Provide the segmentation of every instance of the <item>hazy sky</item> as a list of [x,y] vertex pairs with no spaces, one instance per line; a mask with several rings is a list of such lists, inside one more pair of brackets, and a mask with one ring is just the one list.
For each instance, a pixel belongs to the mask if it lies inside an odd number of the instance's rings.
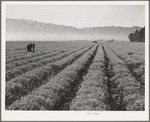
[[87,6],[81,5],[32,5],[7,5],[6,10],[6,17],[8,18],[21,19],[27,19],[39,21],[46,23],[52,23],[62,25],[73,26],[78,28],[87,27],[109,26],[121,26],[126,27],[137,26],[141,26],[141,27],[145,26],[145,6],[143,5],[118,5],[120,6],[114,5],[85,5]]

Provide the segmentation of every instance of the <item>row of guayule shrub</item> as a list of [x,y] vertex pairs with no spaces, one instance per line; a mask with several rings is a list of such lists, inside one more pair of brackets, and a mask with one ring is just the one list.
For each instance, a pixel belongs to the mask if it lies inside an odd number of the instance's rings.
[[[41,49],[37,51],[35,52],[37,53],[33,53],[32,56],[33,57],[29,57],[26,55],[21,55],[23,56],[14,55],[17,57],[14,57],[10,56],[13,57],[6,60],[6,64],[8,64],[12,62],[23,60],[29,59],[34,57],[39,56],[46,54],[47,54],[53,51],[54,52],[60,50],[61,50],[68,47],[69,46],[64,46],[64,47],[56,49],[49,49],[45,48],[47,49],[43,48],[45,49]],[[77,47],[76,45],[75,47]],[[71,48],[71,47],[70,46],[70,48]]]
[[[129,56],[132,58],[137,60],[137,61],[142,63],[143,65],[144,63],[144,49],[139,49],[139,47],[138,45],[134,44],[135,45],[131,44],[132,46],[132,48],[125,46],[123,46],[119,47],[119,45],[113,44],[107,44],[108,46],[116,52],[117,51],[118,53],[118,50],[120,55],[122,52],[122,56],[126,56],[124,55]],[[141,48],[143,46],[141,45],[140,45]]]
[[31,58],[29,59],[17,61],[12,62],[6,65],[6,70],[12,69],[17,67],[20,66],[26,65],[26,64],[38,61],[42,59],[48,58],[49,57],[54,56],[62,52],[70,51],[68,50],[70,49],[63,49],[65,50],[53,51],[55,52],[51,51],[49,53],[36,57]]
[[[16,49],[16,50],[15,49],[10,50],[8,49],[8,47],[6,47],[6,59],[12,58],[12,59],[17,57],[22,57],[25,56],[26,53],[27,53],[27,50],[26,47],[25,48],[22,48],[22,50],[19,50],[19,49],[18,50]],[[42,48],[36,47],[36,52],[39,52],[40,49]],[[6,44],[7,45],[7,44]],[[45,50],[45,49],[44,49]],[[9,50],[9,51],[8,51]]]
[[101,44],[98,49],[97,53],[94,59],[92,64],[91,65],[85,78],[84,81],[82,81],[81,87],[77,93],[75,98],[70,105],[70,110],[97,110],[101,111],[105,110],[109,110],[109,106],[106,104],[107,102],[108,97],[107,86],[108,81],[106,76],[105,75],[105,64],[104,53],[102,49],[102,48]]
[[139,93],[140,91],[140,83],[133,78],[126,66],[121,59],[118,58],[116,54],[111,51],[107,46],[104,46],[105,51],[107,55],[110,60],[111,69],[112,71],[112,75],[110,79],[111,83],[110,93],[111,99],[111,109],[114,110],[129,110],[127,111],[143,110],[144,108],[144,100],[143,96]]
[[7,70],[6,73],[6,81],[8,81],[26,72],[42,66],[47,65],[45,64],[51,63],[55,61],[59,60],[71,54],[72,53],[73,53],[81,49],[85,48],[86,47],[82,47],[77,49],[66,51],[67,52],[62,52],[56,53],[59,55],[54,56],[54,55],[51,57],[45,59],[44,57],[43,59],[36,62],[31,63],[21,66],[17,67],[13,69]]
[[[97,45],[96,45],[71,65],[70,65],[61,72],[56,76],[50,79],[49,78],[49,82],[43,85],[37,89],[32,92],[33,93],[25,97],[23,97],[19,100],[15,102],[6,109],[19,110],[17,109],[24,110],[34,110],[45,109],[49,110],[54,109],[54,106],[60,102],[63,98],[64,96],[70,92],[71,86],[75,84],[79,77],[81,73],[88,64],[90,60],[96,51]],[[70,57],[70,61],[72,57]]]
[[22,52],[22,50],[16,51],[7,51],[6,49],[6,59],[15,58],[16,56],[20,57],[25,55],[27,52],[25,48]]
[[[141,61],[134,58],[128,55],[120,49],[111,47],[109,47],[113,49],[111,50],[114,50],[117,55],[126,63],[129,70],[140,83],[141,87],[141,92],[144,96],[145,82],[145,67],[143,62],[144,62],[144,58],[143,57],[143,61]],[[139,56],[140,58],[139,54],[137,57]]]
[[[29,59],[33,57],[40,56],[44,54],[50,53],[52,51],[56,51],[68,48],[72,49],[71,48],[79,47],[81,45],[73,43],[68,44],[68,42],[65,46],[63,43],[59,43],[58,45],[54,43],[55,44],[51,44],[54,45],[47,48],[42,47],[44,48],[41,47],[39,48],[40,47],[36,47],[36,52],[32,54],[32,57],[27,57],[29,56],[22,54],[24,55],[19,55],[15,54],[14,57],[12,54],[9,58],[8,56],[10,55],[6,53],[7,56],[6,57],[7,61],[6,59],[6,64],[10,63],[11,62],[22,60]],[[88,44],[84,43],[86,44],[83,44],[81,43],[82,46],[86,46],[87,45],[88,47]],[[20,53],[22,53],[21,51]]]
[[[6,54],[7,58],[9,56],[12,58],[14,58],[18,56],[19,57],[20,55],[20,57],[24,55],[26,52],[27,54],[27,48],[26,47],[22,48],[11,49],[7,49],[9,48],[8,46],[6,50]],[[43,45],[42,47],[36,46],[35,50],[36,49],[35,51],[38,52],[42,52],[39,50],[43,50],[46,51],[46,47],[45,49]],[[16,42],[15,41],[15,43],[16,43]],[[19,46],[20,46],[20,45],[19,44]],[[13,56],[10,56],[11,55]]]
[[[16,61],[18,61],[32,58],[36,56],[40,56],[44,54],[50,53],[52,50],[47,50],[49,51],[43,50],[38,50],[40,51],[36,51],[36,53],[32,54],[32,57],[28,57],[27,55],[19,55],[21,56],[16,55],[12,57],[11,55],[8,59],[7,57],[6,64]],[[11,58],[10,59],[10,57],[11,57]]]
[[[46,53],[37,57],[35,57],[23,60],[10,62],[10,63],[6,65],[6,70],[12,69],[17,67],[20,66],[26,65],[26,64],[39,61],[39,60],[51,57],[61,53],[66,52],[73,49],[78,48],[80,47],[74,47],[70,48],[72,47],[66,49],[52,50],[47,52],[49,53]],[[83,46],[80,46],[81,49]]]
[[72,48],[68,49],[59,50],[55,51],[57,50],[49,51],[50,52],[37,57],[35,57],[28,59],[17,61],[12,62],[6,65],[6,70],[12,69],[11,70],[14,68],[25,65],[29,63],[36,62],[42,59],[43,59],[47,60],[44,58],[50,58],[48,57],[56,56],[58,54],[69,51],[70,50],[74,49],[76,48]]
[[[141,57],[141,60],[137,59],[136,58],[131,56],[132,55],[129,55],[121,49],[119,47],[119,49],[115,47],[111,46],[108,47],[113,50],[114,52],[115,50],[115,52],[120,58],[126,62],[126,64],[130,66],[131,64],[133,69],[130,70],[133,70],[137,68],[141,65],[144,65],[144,58],[142,59]],[[138,54],[137,57],[140,57]]]
[[72,54],[67,57],[53,63],[47,65],[43,67],[38,68],[35,70],[29,72],[21,76],[11,80],[11,81],[6,83],[6,106],[10,105],[12,103],[16,100],[24,95],[28,94],[28,93],[36,87],[41,85],[42,84],[46,83],[48,81],[46,80],[49,76],[49,78],[57,73],[68,65],[72,63],[74,61],[91,48],[93,47],[91,46],[89,46]]

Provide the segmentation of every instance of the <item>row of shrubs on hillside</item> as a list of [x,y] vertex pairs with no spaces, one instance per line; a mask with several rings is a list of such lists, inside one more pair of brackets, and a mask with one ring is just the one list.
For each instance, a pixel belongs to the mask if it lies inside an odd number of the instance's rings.
[[145,42],[145,27],[140,30],[141,31],[136,30],[135,33],[130,33],[128,37],[131,43],[132,42]]

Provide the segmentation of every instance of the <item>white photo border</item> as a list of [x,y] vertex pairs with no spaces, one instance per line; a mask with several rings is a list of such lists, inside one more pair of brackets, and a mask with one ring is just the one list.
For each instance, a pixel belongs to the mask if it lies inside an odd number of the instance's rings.
[[[57,2],[51,1],[47,2],[47,1],[18,1],[8,1],[6,2],[2,1],[1,4],[1,33],[1,84],[1,117],[2,121],[148,121],[149,119],[149,5],[148,1],[74,1],[70,2],[66,1],[55,1]],[[145,111],[95,111],[99,113],[99,115],[90,115],[89,116],[88,111],[11,111],[5,110],[5,71],[6,41],[6,5],[34,5],[32,4],[37,5],[85,5],[145,5]]]

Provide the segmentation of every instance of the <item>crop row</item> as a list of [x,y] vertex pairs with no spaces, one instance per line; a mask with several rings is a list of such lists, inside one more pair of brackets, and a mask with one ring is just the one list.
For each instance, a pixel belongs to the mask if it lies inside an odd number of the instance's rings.
[[17,67],[20,66],[30,63],[38,61],[42,59],[48,58],[56,55],[70,50],[66,49],[65,49],[63,50],[57,51],[48,53],[48,54],[43,55],[29,59],[17,61],[12,62],[6,65],[6,70],[12,69]]
[[[10,47],[5,47],[7,48],[6,50],[6,54],[7,58],[8,56],[12,57],[16,57],[19,56],[17,57],[22,56],[26,53],[27,53],[27,51],[26,47],[22,48],[18,48],[14,49],[13,48],[11,49],[7,49]],[[38,50],[38,52],[43,49],[45,50],[44,47],[36,47],[36,51],[35,49],[36,53]],[[6,44],[6,46],[7,46],[7,45]]]
[[129,111],[144,110],[144,100],[143,95],[140,94],[140,83],[134,79],[132,75],[128,69],[127,68],[124,62],[113,52],[106,46],[104,46],[104,49],[106,54],[109,59],[110,63],[110,70],[111,75],[110,82],[110,92],[111,100],[110,105],[112,110],[125,110]]
[[20,56],[18,57],[25,55],[26,51],[27,50],[21,50],[23,51],[18,50],[20,51],[6,51],[6,59],[11,58],[9,57],[13,57]]
[[44,59],[44,57],[42,61],[42,59],[36,62],[31,63],[21,66],[17,67],[13,69],[7,70],[6,73],[6,81],[8,81],[28,71],[30,71],[34,69],[45,65],[49,63],[51,63],[55,61],[59,60],[77,51],[83,48],[85,48],[86,47],[82,47],[82,48],[80,48],[73,50],[65,52],[60,53],[62,52],[56,53],[59,55],[54,56],[54,55],[51,57]]
[[6,83],[6,106],[10,105],[12,103],[16,100],[25,95],[26,95],[35,88],[41,85],[41,84],[45,84],[47,81],[48,83],[47,79],[55,75],[63,69],[69,65],[74,61],[77,59],[87,51],[93,47],[91,46],[84,49],[80,50],[73,54],[68,56],[69,57],[63,58],[63,59],[47,65],[36,69],[26,73],[19,77],[17,77],[13,79]]
[[[115,53],[116,53],[117,56],[126,63],[127,67],[132,74],[133,74],[134,78],[140,82],[141,88],[141,90],[140,88],[142,94],[144,95],[144,91],[145,87],[144,88],[145,84],[145,68],[144,64],[140,61],[136,60],[136,59],[131,57],[131,56],[128,55],[124,52],[120,50],[119,50],[116,48],[108,47],[113,49],[110,49]],[[143,61],[144,63],[144,58]]]
[[137,47],[132,49],[131,47],[131,49],[128,47],[120,46],[122,47],[117,47],[117,45],[113,44],[112,45],[108,44],[107,45],[116,52],[118,52],[124,56],[125,55],[127,55],[134,59],[135,59],[139,62],[141,62],[141,64],[144,64],[144,50],[140,49],[139,48],[136,52]]
[[109,96],[107,90],[108,92],[107,83],[108,85],[108,80],[105,74],[105,64],[104,53],[102,49],[102,46],[99,46],[97,53],[94,59],[92,64],[91,65],[85,78],[84,81],[82,81],[81,87],[77,93],[75,98],[70,105],[70,110],[91,110],[95,111],[96,110],[103,111],[108,110],[110,109],[108,103],[107,105]]
[[[42,41],[42,43],[37,42],[36,48],[35,49],[35,53],[32,54],[32,57],[27,56],[27,54],[26,50],[21,51],[19,50],[13,51],[12,49],[12,51],[8,53],[7,51],[6,56],[6,62],[7,64],[11,62],[22,60],[24,60],[28,58],[28,59],[33,57],[38,56],[49,53],[50,52],[55,51],[59,51],[65,49],[72,49],[82,46],[87,46],[90,44],[86,43],[82,43],[78,44],[80,43],[66,42],[67,43],[63,42],[64,43],[60,42],[44,42],[44,45]],[[7,48],[9,48],[8,45]],[[14,43],[16,43],[15,41]],[[16,45],[18,45],[17,43]],[[22,46],[21,44],[20,46]]]
[[[79,43],[81,44],[70,42],[72,43],[69,43],[65,42],[67,43],[62,42],[64,43],[57,42],[59,43],[55,42],[44,42],[44,45],[42,41],[41,45],[38,41],[35,49],[35,53],[33,54],[32,55],[32,56],[36,56],[36,54],[38,54],[37,56],[44,54],[47,52],[48,54],[48,52],[56,50],[56,51],[59,50],[59,51],[63,49],[69,49],[76,48],[82,46],[87,46],[90,44],[84,43]],[[12,60],[15,61],[15,60],[19,61],[20,59],[22,60],[23,58],[23,60],[27,58],[31,58],[25,55],[27,54],[26,49],[21,51],[20,50],[16,50],[15,52],[15,50],[11,50],[11,52],[7,52],[6,55],[7,61],[8,63],[12,61]],[[9,48],[8,46],[7,48]]]
[[[15,51],[11,51],[11,53],[6,53],[6,58],[7,58],[6,62],[7,64],[11,62],[16,61],[23,60],[27,58],[31,58],[29,57],[27,57],[25,53],[24,55],[24,52],[16,51],[20,53],[19,54],[14,52]],[[50,51],[51,50],[51,51],[55,49],[50,49],[48,50],[48,49],[46,50],[47,49],[43,49],[41,50],[37,50],[36,53],[35,53],[31,56],[34,56],[32,57],[42,55],[43,53],[48,53]],[[49,51],[48,52],[47,51],[47,50]],[[27,53],[27,52],[26,51],[26,53]]]
[[18,48],[14,49],[9,47],[8,45],[10,44],[6,43],[6,54],[8,54],[7,57],[9,54],[14,56],[17,55],[26,53],[26,47],[22,48],[24,47],[20,48]]
[[[19,57],[24,57],[27,54],[27,49],[25,47],[24,50],[12,49],[11,51],[8,51],[6,52],[6,56],[8,59],[10,56],[11,58],[16,58],[19,59]],[[49,48],[46,48],[44,46],[39,46],[38,47],[36,46],[35,51],[36,53],[45,52],[51,50],[52,51],[55,50],[55,48],[51,48],[50,46]],[[18,58],[17,58],[18,57]]]
[[[63,49],[65,49],[65,47],[56,49],[55,48],[49,49],[45,48],[47,49],[41,49],[40,51],[36,51],[36,53],[34,53],[33,52],[32,57],[30,57],[26,55],[20,55],[22,56],[15,55],[15,57],[10,58],[6,60],[6,64],[10,63],[11,62],[15,62],[16,61],[29,59],[34,57],[39,56],[50,53],[51,52],[59,51]],[[74,46],[73,48],[75,48]],[[44,51],[41,51],[42,50]]]
[[[28,57],[25,53],[25,55],[19,55],[21,56],[15,55],[15,57],[13,57],[11,56],[6,59],[6,64],[10,63],[11,62],[22,60],[23,60],[35,57],[36,56],[40,56],[44,54],[46,54],[52,52],[52,50],[47,50],[49,51],[42,50],[44,51],[36,51],[36,53],[32,54],[32,57]],[[54,51],[55,51],[55,50],[54,49]],[[10,55],[10,54],[9,53],[9,55]],[[10,57],[11,57],[11,58],[10,59]]]
[[71,87],[73,87],[76,82],[84,69],[88,65],[90,60],[96,52],[97,46],[99,45],[96,45],[71,65],[70,65],[67,67],[61,72],[56,76],[48,80],[48,82],[32,92],[31,94],[25,97],[23,97],[19,100],[18,100],[8,107],[7,109],[12,110],[38,110],[42,109],[51,110],[55,109],[56,104],[57,105],[62,101],[66,94],[70,93]]
[[129,53],[129,52],[136,53],[140,53],[138,54],[143,53],[144,53],[145,46],[144,45],[146,44],[142,43],[134,43],[136,42],[131,43],[121,42],[122,43],[118,42],[114,42],[116,43],[107,43],[108,46],[123,50],[124,52]]

